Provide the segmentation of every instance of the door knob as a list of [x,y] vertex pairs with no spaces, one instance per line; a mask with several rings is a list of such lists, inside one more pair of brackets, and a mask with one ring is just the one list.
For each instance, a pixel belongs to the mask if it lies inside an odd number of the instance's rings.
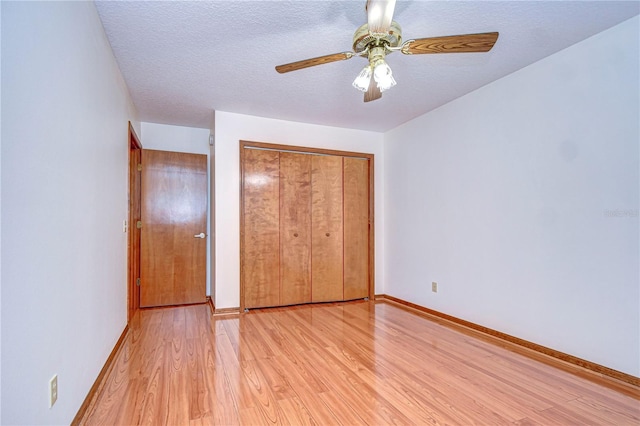
[[194,235],[194,238],[199,238],[204,239],[206,236],[206,234],[202,232],[199,234]]

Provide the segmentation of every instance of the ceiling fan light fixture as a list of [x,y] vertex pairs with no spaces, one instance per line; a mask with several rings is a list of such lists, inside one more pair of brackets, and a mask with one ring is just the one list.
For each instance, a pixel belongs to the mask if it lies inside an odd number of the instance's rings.
[[375,63],[373,73],[374,80],[376,81],[377,85],[381,92],[383,92],[389,89],[397,84],[394,78],[393,78],[391,69],[388,65],[384,60],[380,60]]
[[371,66],[368,65],[362,69],[362,70],[353,82],[352,85],[358,90],[362,92],[366,92],[369,88],[370,80],[372,76],[372,71]]

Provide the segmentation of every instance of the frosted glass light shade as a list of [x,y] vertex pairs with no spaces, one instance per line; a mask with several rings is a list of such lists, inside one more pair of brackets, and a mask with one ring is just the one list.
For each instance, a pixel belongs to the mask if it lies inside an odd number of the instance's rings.
[[365,66],[362,70],[358,76],[357,76],[352,85],[360,91],[365,92],[367,91],[369,86],[372,73],[370,66]]
[[395,80],[392,75],[392,71],[386,62],[380,61],[375,67],[373,73],[374,78],[380,91],[383,92],[396,85],[397,84]]

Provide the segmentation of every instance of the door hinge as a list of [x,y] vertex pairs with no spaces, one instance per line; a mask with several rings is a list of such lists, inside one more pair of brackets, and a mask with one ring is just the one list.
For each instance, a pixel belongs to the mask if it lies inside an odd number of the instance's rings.
[[142,171],[142,164],[138,164],[137,166],[137,170],[140,171]]
[[136,223],[136,227],[137,229],[141,229],[142,227],[142,223],[141,221],[137,221]]
[[142,279],[138,278],[136,280],[136,285],[139,286],[140,286],[141,282],[141,280]]

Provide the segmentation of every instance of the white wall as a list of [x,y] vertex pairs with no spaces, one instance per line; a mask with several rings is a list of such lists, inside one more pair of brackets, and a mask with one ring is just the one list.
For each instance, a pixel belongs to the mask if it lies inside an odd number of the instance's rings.
[[141,137],[144,150],[148,149],[189,153],[209,155],[209,138],[210,130],[206,129],[151,123],[141,122]]
[[240,204],[239,141],[244,140],[368,153],[374,154],[375,190],[375,271],[376,293],[383,293],[383,257],[384,189],[383,178],[384,168],[382,145],[383,134],[379,133],[298,123],[216,111],[215,116],[215,162],[216,250],[216,308],[239,307],[239,208]]
[[[385,134],[385,252],[386,292],[391,295],[640,377],[639,182],[639,21],[636,17],[448,104]],[[439,293],[430,292],[431,281],[439,282]]]
[[[70,424],[126,324],[126,272],[127,240],[122,221],[127,218],[128,162],[128,120],[135,120],[135,111],[92,2],[2,2],[2,152],[1,156],[2,228],[2,424]],[[54,408],[48,408],[48,381],[54,374],[58,374],[59,396]]]
[[213,111],[211,117],[209,133],[213,140],[209,147],[209,171],[210,177],[209,184],[209,231],[209,242],[208,263],[209,267],[208,271],[209,277],[208,285],[209,295],[215,307],[216,302],[215,295],[215,285],[216,265],[215,258],[216,254],[215,249],[215,237],[214,233],[215,221],[215,187],[213,178],[215,174],[215,111]]
[[[144,149],[200,154],[209,156],[210,151],[209,142],[210,129],[206,129],[142,122],[140,139]],[[207,246],[207,256],[206,294],[210,296],[210,273],[211,269],[210,260],[210,244],[212,244],[212,239],[208,237]],[[208,213],[207,218],[207,235],[211,235],[210,215]],[[210,177],[209,164],[207,160],[208,174]],[[208,201],[207,211],[210,212],[209,199]],[[206,193],[209,194],[209,188]]]

